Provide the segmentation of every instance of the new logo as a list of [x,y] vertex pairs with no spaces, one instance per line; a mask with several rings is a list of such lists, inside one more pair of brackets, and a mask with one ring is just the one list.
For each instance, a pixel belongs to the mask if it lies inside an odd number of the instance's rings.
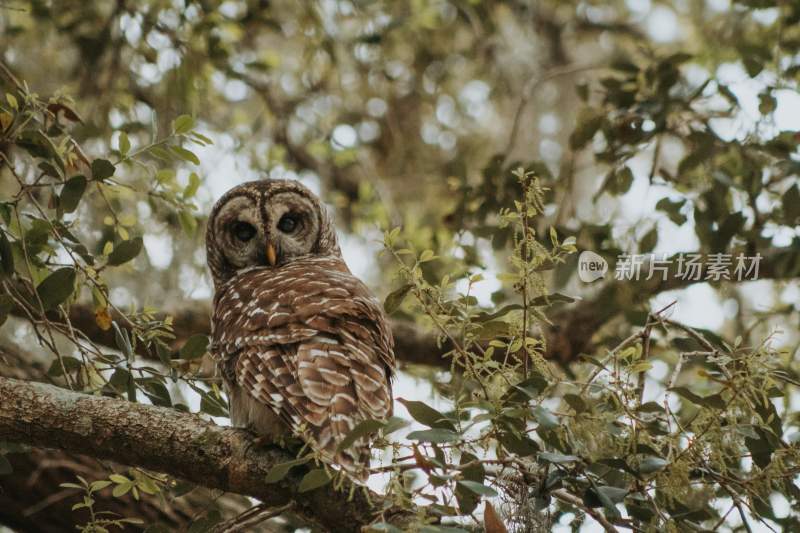
[[603,257],[592,251],[586,250],[581,253],[578,260],[578,273],[579,277],[583,282],[590,283],[604,277],[607,272],[609,267],[607,262]]

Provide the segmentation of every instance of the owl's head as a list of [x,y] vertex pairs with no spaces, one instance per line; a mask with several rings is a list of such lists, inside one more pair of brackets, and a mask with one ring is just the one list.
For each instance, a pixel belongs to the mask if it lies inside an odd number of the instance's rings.
[[340,255],[334,227],[326,209],[319,199],[308,189],[297,181],[285,180],[261,180],[244,183],[231,189],[217,201],[209,217],[206,234],[207,259],[215,286],[219,286],[241,270],[256,266],[277,267],[284,265],[300,257],[312,255]]

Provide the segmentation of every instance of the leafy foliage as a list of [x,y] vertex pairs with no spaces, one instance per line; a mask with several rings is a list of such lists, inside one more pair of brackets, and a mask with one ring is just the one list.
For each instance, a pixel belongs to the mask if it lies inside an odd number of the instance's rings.
[[[383,251],[370,269],[388,314],[419,332],[432,332],[450,368],[410,364],[403,372],[432,386],[436,399],[400,397],[397,418],[361,423],[342,446],[377,430],[388,459],[374,470],[387,475],[387,490],[398,505],[414,508],[421,531],[549,531],[555,523],[672,531],[711,529],[756,521],[787,530],[799,527],[797,362],[800,190],[797,185],[799,126],[787,118],[800,78],[800,7],[794,2],[736,0],[725,10],[710,2],[658,2],[651,14],[627,2],[421,2],[185,2],[83,2],[69,8],[45,2],[0,7],[3,48],[0,76],[0,330],[4,338],[37,341],[51,356],[32,376],[82,391],[225,418],[228,403],[208,359],[208,331],[196,321],[175,325],[187,312],[207,318],[196,300],[208,299],[199,231],[211,199],[231,175],[302,178],[319,187],[337,210],[342,228],[365,249],[382,235]],[[689,284],[615,283],[586,287],[575,281],[577,250],[592,250],[611,261],[622,252],[669,251],[679,233],[697,254],[759,252],[765,257],[760,293],[775,293],[770,306],[750,304],[755,297],[743,285],[720,280],[706,286],[735,309],[713,332],[673,319],[675,293]],[[67,486],[82,491],[76,510],[89,512],[86,532],[121,527],[133,521],[94,509],[99,497],[181,497],[192,487],[137,469]],[[340,488],[341,476],[306,455],[270,471],[266,484],[297,476],[300,493]],[[224,518],[211,503],[190,530],[208,531]],[[657,40],[652,28],[674,16],[674,37]],[[0,475],[12,475],[6,454],[22,452],[2,447]],[[789,510],[772,506],[778,494]]]

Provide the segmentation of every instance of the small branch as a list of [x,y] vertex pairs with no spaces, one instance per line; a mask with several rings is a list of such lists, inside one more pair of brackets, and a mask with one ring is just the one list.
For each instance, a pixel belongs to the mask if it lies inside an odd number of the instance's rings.
[[0,61],[0,73],[10,81],[18,90],[22,89],[22,85],[16,77],[7,66],[4,62]]
[[535,90],[545,83],[552,80],[560,77],[578,73],[584,71],[602,68],[602,65],[565,65],[553,68],[539,76],[535,76],[529,79],[525,84],[521,92],[522,94],[514,115],[511,131],[504,152],[505,155],[504,164],[506,163],[518,137],[522,116]]
[[252,527],[262,523],[272,518],[276,517],[289,510],[293,507],[291,502],[278,508],[271,508],[263,504],[255,506],[245,511],[232,519],[217,525],[212,531],[212,533],[238,533],[247,531]]
[[585,506],[580,498],[568,492],[564,489],[560,489],[550,492],[550,494],[559,500],[575,507],[591,517],[595,520],[609,533],[618,533],[619,530],[600,513],[594,509]]

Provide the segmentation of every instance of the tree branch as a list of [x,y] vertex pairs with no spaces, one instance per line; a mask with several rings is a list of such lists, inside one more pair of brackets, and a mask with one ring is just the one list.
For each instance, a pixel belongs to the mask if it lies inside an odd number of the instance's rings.
[[132,403],[105,397],[85,395],[48,385],[0,377],[0,440],[77,453],[161,472],[204,486],[253,497],[270,506],[281,506],[293,501],[293,512],[311,523],[332,531],[356,531],[376,520],[378,511],[398,527],[408,524],[409,516],[394,509],[380,495],[358,488],[349,499],[346,485],[343,491],[334,490],[331,485],[297,495],[301,474],[291,473],[279,483],[268,484],[263,481],[274,465],[294,459],[283,450],[259,447],[251,434],[242,430],[217,426],[196,416],[169,409]]
[[[70,454],[58,450],[26,449],[18,453],[6,453],[6,459],[10,462],[13,472],[0,476],[0,523],[18,532],[73,531],[77,525],[86,523],[90,516],[87,510],[70,510],[82,495],[71,489],[63,490],[58,488],[61,483],[75,482],[77,474],[88,480],[106,479],[111,471],[115,471],[119,466],[78,454]],[[193,521],[211,508],[217,508],[225,517],[238,515],[252,505],[248,498],[231,493],[222,497],[215,491],[198,488],[178,498],[170,498],[168,503],[158,495],[140,493],[137,501],[130,493],[120,498],[112,496],[111,491],[96,492],[93,496],[96,508],[129,518],[138,518],[151,525],[158,524],[176,531],[186,530]],[[43,352],[32,352],[0,343],[0,376],[35,382],[45,376],[51,355]],[[128,524],[123,531],[138,532],[142,529]]]

